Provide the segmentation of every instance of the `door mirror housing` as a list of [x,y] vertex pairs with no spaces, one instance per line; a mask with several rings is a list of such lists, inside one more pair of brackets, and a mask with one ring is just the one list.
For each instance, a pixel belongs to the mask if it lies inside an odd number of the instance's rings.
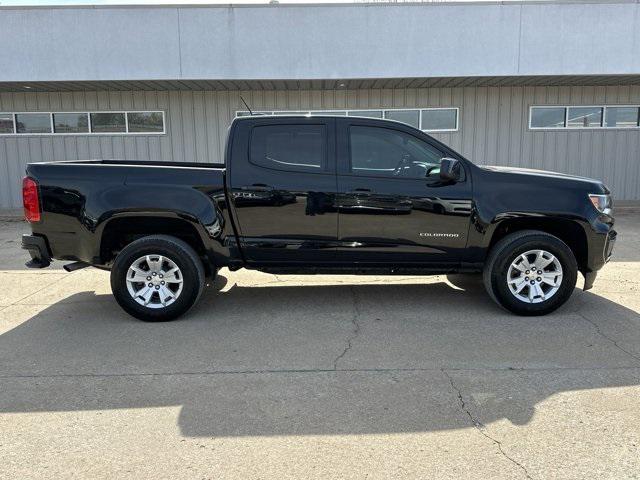
[[447,157],[441,159],[440,168],[440,178],[442,181],[453,182],[457,182],[462,178],[462,173],[461,166],[459,160]]

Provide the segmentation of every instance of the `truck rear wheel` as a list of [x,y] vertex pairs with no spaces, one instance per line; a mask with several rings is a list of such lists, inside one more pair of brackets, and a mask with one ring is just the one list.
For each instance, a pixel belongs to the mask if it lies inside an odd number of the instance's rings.
[[183,241],[171,236],[155,235],[141,238],[127,245],[117,256],[111,271],[111,283],[112,291],[119,305],[129,314],[143,321],[155,322],[172,320],[185,313],[195,304],[203,290],[205,279],[205,274],[202,262],[193,248]]
[[577,276],[577,262],[571,249],[559,238],[544,232],[532,230],[525,230],[508,235],[495,244],[488,257],[483,272],[485,288],[493,300],[504,308],[519,315],[530,316],[547,314],[557,309],[569,299],[575,287]]

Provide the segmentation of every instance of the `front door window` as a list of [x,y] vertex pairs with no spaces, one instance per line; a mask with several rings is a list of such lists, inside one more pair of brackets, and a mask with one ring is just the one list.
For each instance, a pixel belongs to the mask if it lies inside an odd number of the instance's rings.
[[440,151],[423,141],[407,133],[387,128],[364,126],[351,126],[349,130],[350,152],[350,165],[351,173],[355,175],[421,179],[438,178],[440,162],[443,155]]

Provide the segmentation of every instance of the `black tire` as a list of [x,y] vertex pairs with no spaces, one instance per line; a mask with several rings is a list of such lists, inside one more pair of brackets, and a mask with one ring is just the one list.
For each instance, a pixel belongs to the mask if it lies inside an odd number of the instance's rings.
[[[128,313],[134,317],[147,322],[159,322],[173,320],[188,311],[197,301],[202,292],[205,282],[205,272],[202,262],[192,247],[185,242],[172,236],[162,235],[154,235],[141,238],[127,245],[118,255],[111,270],[111,285],[112,291],[119,305]],[[161,255],[169,259],[178,266],[182,275],[182,290],[173,303],[161,308],[152,308],[139,304],[128,291],[126,277],[130,266],[139,258],[146,255]]]
[[[523,230],[508,235],[495,244],[490,252],[483,271],[483,279],[485,287],[490,297],[502,307],[516,314],[524,316],[534,316],[545,315],[554,311],[566,302],[573,292],[576,283],[578,267],[575,257],[571,249],[560,239],[550,234],[541,231],[531,230]],[[517,298],[511,291],[507,283],[507,279],[509,268],[516,258],[526,252],[537,249],[547,251],[557,258],[562,268],[562,279],[558,290],[549,298],[538,303],[527,303]]]

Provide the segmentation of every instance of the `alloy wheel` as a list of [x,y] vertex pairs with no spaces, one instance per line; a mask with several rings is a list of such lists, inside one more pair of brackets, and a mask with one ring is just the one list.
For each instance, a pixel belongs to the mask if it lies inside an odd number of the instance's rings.
[[128,292],[137,303],[148,308],[158,309],[167,307],[175,302],[181,294],[183,287],[183,275],[177,264],[167,257],[157,254],[150,254],[139,258],[133,262],[127,271],[126,279]]
[[507,275],[507,284],[513,296],[524,303],[539,303],[547,300],[557,293],[562,283],[563,273],[561,264],[555,256],[546,250],[537,249],[528,251],[516,257],[510,265]]

